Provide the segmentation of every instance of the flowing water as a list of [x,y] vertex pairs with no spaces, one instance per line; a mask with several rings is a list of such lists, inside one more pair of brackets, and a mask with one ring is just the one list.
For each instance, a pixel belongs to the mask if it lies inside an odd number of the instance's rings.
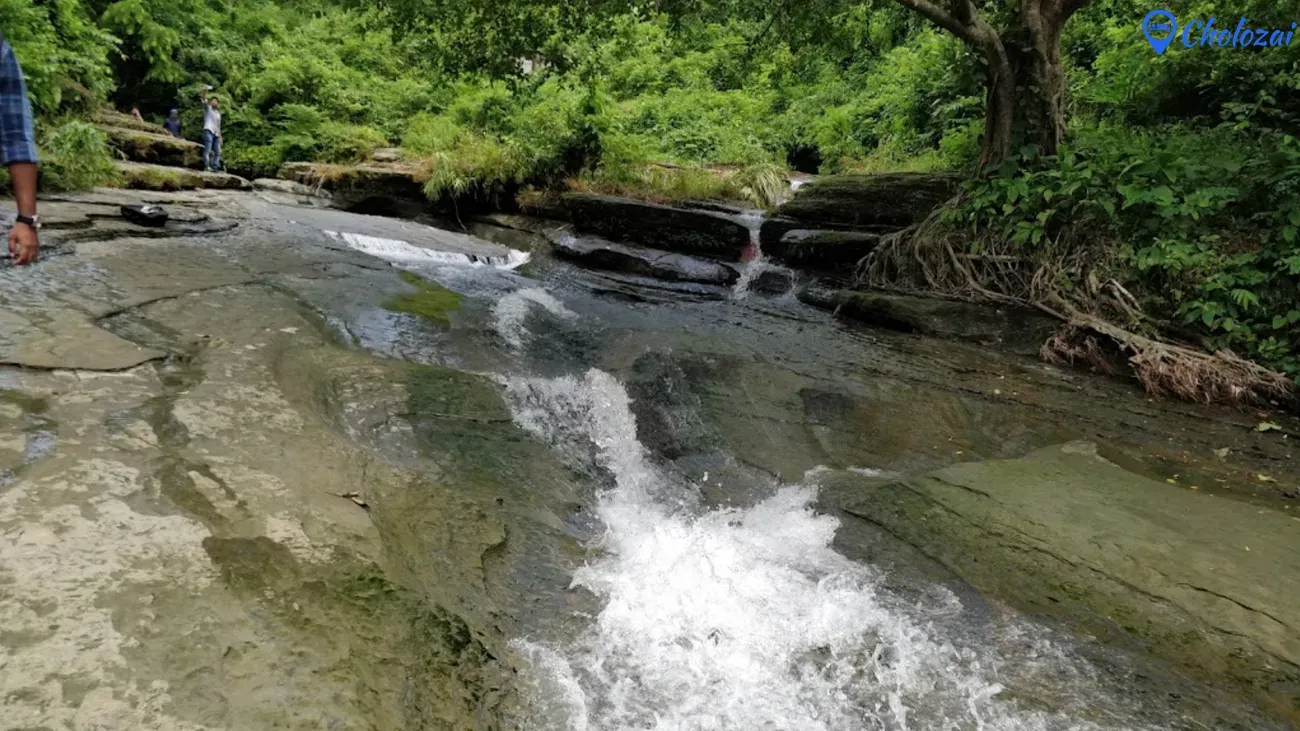
[[[569,267],[538,282],[505,271],[528,259],[520,252],[490,262],[411,252],[409,244],[331,233],[364,252],[422,272],[466,293],[488,294],[491,303],[481,322],[498,344],[496,356],[462,359],[495,364],[478,370],[501,386],[514,420],[587,480],[593,493],[583,542],[584,561],[571,566],[570,592],[591,598],[569,621],[525,624],[509,645],[515,654],[519,699],[514,722],[527,731],[704,730],[859,731],[1079,731],[1172,728],[1161,708],[1144,707],[1126,692],[1126,673],[1097,670],[1071,640],[1003,609],[974,605],[939,583],[915,582],[900,592],[886,569],[848,558],[833,545],[841,522],[815,508],[821,480],[835,471],[816,467],[793,483],[751,472],[726,505],[704,497],[711,482],[709,469],[684,469],[643,445],[627,384],[583,354],[586,342],[637,327],[647,339],[636,351],[672,350],[653,341],[668,331],[743,328],[749,314],[721,323],[717,302],[686,306],[655,332],[643,307],[592,300],[592,286]],[[743,299],[765,264],[754,227],[754,252],[729,299]],[[850,468],[861,477],[888,474],[875,468]],[[482,332],[468,338],[482,347]]]

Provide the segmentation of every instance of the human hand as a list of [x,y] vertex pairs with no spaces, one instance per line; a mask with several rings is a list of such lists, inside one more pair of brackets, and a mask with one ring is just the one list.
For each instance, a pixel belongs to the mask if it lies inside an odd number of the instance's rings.
[[17,223],[10,228],[9,243],[9,248],[12,265],[23,265],[36,261],[39,247],[37,233],[33,227],[21,223]]

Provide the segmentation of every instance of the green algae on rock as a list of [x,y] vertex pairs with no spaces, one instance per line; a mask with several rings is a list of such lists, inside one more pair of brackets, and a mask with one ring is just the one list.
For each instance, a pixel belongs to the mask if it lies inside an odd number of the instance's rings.
[[390,311],[401,312],[417,316],[446,328],[450,326],[449,313],[459,309],[463,301],[463,296],[410,272],[403,271],[398,274],[404,282],[416,288],[417,292],[397,294],[384,301],[384,307]]

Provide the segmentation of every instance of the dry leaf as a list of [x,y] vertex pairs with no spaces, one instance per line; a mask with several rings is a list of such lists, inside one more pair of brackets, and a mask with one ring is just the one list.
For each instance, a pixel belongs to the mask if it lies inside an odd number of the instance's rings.
[[1257,474],[1257,477],[1260,482],[1271,483],[1276,483],[1275,479],[1269,476],[1262,474]]
[[1282,427],[1279,425],[1274,423],[1263,421],[1256,426],[1255,430],[1259,432],[1282,431]]
[[1220,459],[1223,459],[1227,457],[1230,451],[1228,447],[1226,447],[1213,450],[1215,455]]

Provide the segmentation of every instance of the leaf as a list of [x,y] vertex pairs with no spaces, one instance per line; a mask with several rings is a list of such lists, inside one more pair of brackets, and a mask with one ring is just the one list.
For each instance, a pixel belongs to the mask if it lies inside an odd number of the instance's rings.
[[1263,433],[1273,431],[1282,431],[1282,427],[1280,425],[1270,422],[1265,421],[1260,423],[1255,427],[1255,431]]
[[1224,459],[1229,455],[1230,449],[1226,447],[1213,450],[1216,457],[1220,459]]
[[1258,481],[1265,483],[1276,483],[1276,480],[1270,476],[1262,474],[1256,474]]

